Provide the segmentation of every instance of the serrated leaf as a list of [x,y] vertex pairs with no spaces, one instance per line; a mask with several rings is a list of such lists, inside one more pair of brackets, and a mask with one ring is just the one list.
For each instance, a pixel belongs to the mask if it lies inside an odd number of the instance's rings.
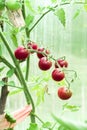
[[0,81],[0,87],[4,86],[5,82],[4,84],[4,81]]
[[11,96],[15,94],[17,94],[23,91],[22,89],[15,89],[17,90],[10,91],[9,96]]
[[55,14],[58,18],[62,24],[64,26],[65,26],[66,20],[65,16],[65,12],[63,8],[59,9],[55,12]]
[[78,111],[80,108],[80,106],[75,105],[71,105],[67,103],[63,105],[63,110],[67,109],[68,110],[72,111],[73,112]]
[[73,17],[74,20],[78,15],[79,15],[81,10],[79,9],[78,8]]
[[28,26],[33,22],[34,18],[34,16],[29,14],[26,18],[25,21],[27,26]]
[[30,125],[29,129],[26,130],[41,130],[37,127],[39,126],[35,123],[30,123]]
[[6,75],[7,77],[11,77],[14,73],[14,69],[10,69],[7,73]]

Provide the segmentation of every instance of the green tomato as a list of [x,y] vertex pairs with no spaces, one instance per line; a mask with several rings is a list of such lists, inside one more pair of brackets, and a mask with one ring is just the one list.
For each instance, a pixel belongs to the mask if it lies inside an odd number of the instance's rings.
[[13,11],[17,10],[21,8],[21,2],[17,0],[6,0],[6,6],[9,10]]
[[4,0],[0,0],[0,10],[3,10],[5,6],[5,1]]

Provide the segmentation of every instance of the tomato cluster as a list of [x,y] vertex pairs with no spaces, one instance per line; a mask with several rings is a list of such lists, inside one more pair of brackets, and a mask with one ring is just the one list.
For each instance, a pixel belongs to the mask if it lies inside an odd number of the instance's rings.
[[[14,52],[14,56],[15,54],[16,59],[21,60],[22,60],[22,61],[27,59],[28,58],[30,54],[36,53],[37,56],[39,60],[38,65],[39,69],[43,70],[41,71],[46,71],[50,69],[52,66],[53,65],[52,60],[54,60],[54,69],[52,71],[51,76],[53,80],[59,82],[63,80],[64,78],[65,80],[65,74],[63,70],[63,68],[67,68],[68,66],[68,62],[63,58],[55,59],[50,55],[50,51],[47,49],[43,48],[39,48],[37,44],[33,42],[30,42],[28,43],[26,48],[23,46],[19,46]],[[64,100],[69,99],[72,95],[72,93],[69,87],[59,87],[58,90],[57,94],[60,99]]]

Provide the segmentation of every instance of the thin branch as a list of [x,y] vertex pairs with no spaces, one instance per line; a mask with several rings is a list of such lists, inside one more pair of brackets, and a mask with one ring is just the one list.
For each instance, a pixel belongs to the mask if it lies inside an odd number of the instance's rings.
[[[31,28],[30,30],[29,28],[29,32],[31,32],[34,28],[45,15],[52,11],[50,8],[49,10],[42,14],[41,16]],[[58,5],[57,4],[57,6],[58,6]],[[56,9],[56,6],[55,7]]]
[[16,68],[12,65],[8,62],[10,61],[7,61],[4,57],[0,56],[0,61],[2,62],[11,69],[13,68],[15,73],[15,74],[20,82],[21,82],[21,79],[17,72]]
[[[50,8],[40,16],[40,17],[29,30],[30,33],[41,20],[45,15],[52,11],[53,11],[53,9],[57,8],[59,5],[58,4],[56,5],[55,6]],[[80,4],[85,5],[86,4],[87,6],[87,3],[83,2],[75,2],[72,4]],[[67,3],[60,3],[60,6],[68,5],[72,3],[69,2],[65,2]]]

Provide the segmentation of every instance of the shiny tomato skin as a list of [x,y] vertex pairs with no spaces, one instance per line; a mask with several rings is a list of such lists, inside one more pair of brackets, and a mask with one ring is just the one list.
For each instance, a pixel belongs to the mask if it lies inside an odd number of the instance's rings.
[[37,56],[40,60],[40,58],[44,57],[44,55],[38,52],[44,52],[45,49],[43,48],[38,48],[37,52],[38,50],[37,55]]
[[[58,59],[55,63],[55,68],[59,68],[60,65],[60,67],[64,68],[63,67],[67,68],[68,66],[68,62],[67,61],[62,59]],[[58,64],[57,65],[57,63],[58,63]],[[58,66],[58,65],[59,65],[59,66]]]
[[29,55],[29,51],[25,48],[23,46],[20,46],[15,50],[14,54],[16,58],[17,59],[21,60],[25,60]]
[[65,76],[64,72],[57,68],[53,70],[52,73],[52,79],[56,81],[60,81],[64,79],[65,77]]
[[41,57],[43,58],[40,58],[38,65],[40,69],[45,71],[50,69],[52,65],[52,62],[45,57]]
[[72,94],[71,90],[65,87],[60,87],[59,89],[58,87],[58,92],[57,93],[59,98],[63,100],[65,100],[69,99],[72,95]]

